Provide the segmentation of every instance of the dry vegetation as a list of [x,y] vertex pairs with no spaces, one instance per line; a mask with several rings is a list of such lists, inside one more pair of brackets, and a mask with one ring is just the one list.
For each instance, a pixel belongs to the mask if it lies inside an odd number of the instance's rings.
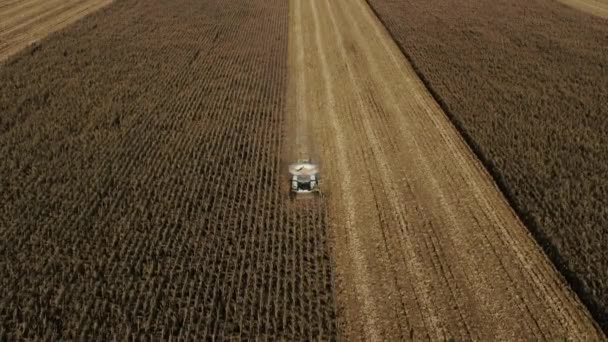
[[608,22],[548,0],[521,1],[465,0],[368,0],[411,61],[425,82],[479,155],[536,237],[605,330],[608,329],[608,178]]
[[127,335],[156,339],[177,336],[200,341],[211,336],[244,338],[329,339],[335,336],[332,282],[325,232],[325,212],[322,200],[294,207],[280,189],[279,167],[287,76],[288,3],[278,0],[242,1],[208,0],[153,1],[121,0],[13,57],[0,66],[0,316],[0,339],[31,338],[106,340]]

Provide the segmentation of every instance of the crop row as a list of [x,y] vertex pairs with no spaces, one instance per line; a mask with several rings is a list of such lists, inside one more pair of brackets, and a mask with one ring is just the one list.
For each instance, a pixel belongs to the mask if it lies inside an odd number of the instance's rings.
[[0,121],[1,186],[0,223],[2,266],[0,277],[1,336],[74,338],[124,336],[205,338],[210,336],[241,337],[329,338],[335,335],[331,274],[325,232],[325,212],[322,200],[295,206],[282,191],[279,162],[283,141],[284,91],[287,79],[287,4],[280,1],[180,1],[168,3],[161,1],[120,1],[10,59],[0,70],[1,78],[9,81],[0,85],[0,107],[5,114]]

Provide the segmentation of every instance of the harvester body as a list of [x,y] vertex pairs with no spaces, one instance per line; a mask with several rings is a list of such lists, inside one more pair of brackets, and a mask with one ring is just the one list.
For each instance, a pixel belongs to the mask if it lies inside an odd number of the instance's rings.
[[299,194],[304,194],[313,193],[318,191],[318,179],[319,169],[317,165],[313,163],[308,159],[302,159],[289,166],[290,180],[290,189],[292,193]]

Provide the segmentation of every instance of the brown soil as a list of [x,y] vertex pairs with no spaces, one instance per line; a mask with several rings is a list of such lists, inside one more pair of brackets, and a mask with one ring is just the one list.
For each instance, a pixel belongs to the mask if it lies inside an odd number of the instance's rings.
[[561,279],[555,269],[512,210],[492,180],[424,86],[383,27],[363,0],[330,0],[323,1],[291,0],[290,87],[299,99],[292,101],[291,112],[306,113],[323,162],[324,194],[327,198],[334,253],[339,326],[344,340],[396,341],[405,339],[420,340],[602,340],[603,336],[584,307]]
[[372,6],[433,93],[481,159],[546,252],[607,332],[608,326],[608,162],[608,21],[591,16],[556,2],[547,0],[522,1],[490,0],[424,0],[368,0]]
[[292,203],[280,183],[280,156],[285,140],[283,133],[287,72],[288,4],[279,0],[240,1],[212,0],[146,1],[120,0],[10,58],[0,66],[0,275],[0,340],[21,338],[42,339],[124,340],[129,336],[159,340],[174,336],[200,341],[213,337],[303,340],[336,338],[331,270],[325,227],[324,199]]
[[96,11],[110,3],[112,0],[36,0],[16,1],[6,0],[0,2],[0,47],[0,62],[22,49],[52,32],[60,29],[91,13]]

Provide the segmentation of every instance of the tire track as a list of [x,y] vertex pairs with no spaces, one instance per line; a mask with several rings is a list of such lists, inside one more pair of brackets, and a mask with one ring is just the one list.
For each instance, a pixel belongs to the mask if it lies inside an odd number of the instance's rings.
[[[328,65],[327,57],[323,51],[324,42],[320,30],[320,23],[318,19],[318,11],[316,7],[317,1],[310,2],[312,10],[312,18],[314,22],[314,29],[315,45],[319,52],[319,62],[322,72],[322,76],[324,83],[325,98],[330,106],[337,101],[334,96],[333,84],[330,80],[330,73]],[[334,111],[330,109],[326,114],[330,116],[330,124],[336,137],[338,150],[337,159],[338,168],[342,168],[343,172],[340,176],[342,189],[350,189],[351,178],[350,169],[348,165],[344,143],[346,139],[343,134]],[[379,336],[375,330],[376,320],[376,310],[368,300],[370,297],[370,291],[368,280],[359,278],[355,280],[355,285],[363,300],[362,305],[363,314],[370,319],[364,323],[366,327],[365,332],[367,337],[371,340],[378,340]],[[351,235],[353,249],[358,249],[360,244],[359,242],[360,238],[353,227],[355,220],[355,215],[353,211],[354,205],[354,199],[349,193],[345,193],[342,199],[345,203],[345,207],[347,211],[344,220],[347,229]],[[364,269],[367,267],[358,256],[353,255],[353,261],[357,270],[356,275],[363,275],[367,273]],[[295,1],[296,13],[303,15],[301,1]],[[299,50],[303,50],[305,46],[299,46]],[[298,23],[304,21],[301,17]]]
[[[489,189],[496,190],[496,186],[492,183],[487,173],[477,164],[467,163],[462,152],[463,150],[472,153],[444,115],[441,121],[427,109],[427,115],[434,123],[442,137],[452,152],[458,159],[459,164],[465,166],[465,177],[461,177],[464,182],[469,184],[474,191],[474,195],[478,201],[484,205],[486,210],[480,213],[481,217],[487,217],[488,213],[495,224],[499,225],[501,231],[505,231],[504,227],[509,224],[507,222],[515,216],[512,210],[508,206],[505,200],[500,196],[496,196],[497,192],[491,193],[485,196],[481,195],[480,188],[475,186],[471,181],[475,176],[471,168],[472,165],[476,166],[475,170],[482,173],[486,176],[485,180]],[[544,283],[553,284],[559,284],[555,271],[548,262],[541,265],[541,271],[544,271],[544,280],[541,276],[531,280],[537,282],[537,286],[532,288],[533,290],[544,286]],[[498,219],[496,212],[485,198],[494,195],[496,200],[504,203],[503,207],[507,209],[504,215],[508,215],[501,220]],[[549,306],[560,306],[564,305],[567,309],[570,307],[563,302],[558,303],[553,299],[562,300],[561,293],[561,289],[559,286],[551,289],[551,295],[539,294],[539,298],[548,297],[554,304]],[[386,51],[391,51],[391,58],[397,67],[399,67],[398,58],[396,55],[400,55],[396,46],[388,47],[385,40],[385,45]],[[504,244],[504,248],[515,248],[518,256],[527,252],[521,252],[519,246],[520,242],[512,239],[512,242]],[[520,270],[530,270],[527,266],[533,258],[524,261],[520,256]],[[524,228],[517,231],[523,234],[523,239],[527,242],[534,242]],[[574,323],[568,319],[569,314],[560,317],[561,324],[568,322],[569,325]],[[362,8],[366,11],[368,19],[372,20],[372,12],[367,8]],[[544,310],[538,311],[536,315],[543,316],[548,308]],[[380,37],[379,26],[375,26],[376,32]],[[518,219],[514,218],[520,227],[522,226]],[[432,136],[424,141],[433,141]],[[486,236],[486,240],[491,244],[491,240]],[[422,84],[418,82],[417,86],[422,88]],[[457,174],[450,177],[455,178],[459,177]],[[570,328],[574,329],[576,328],[573,324]],[[581,315],[578,319],[585,319]],[[534,252],[538,252],[538,249],[533,249]],[[540,258],[546,259],[543,254]],[[514,280],[509,276],[510,282]],[[461,149],[455,149],[460,145]],[[420,92],[415,95],[420,96]],[[421,102],[425,100],[417,99]],[[496,258],[501,258],[498,254]],[[533,279],[533,273],[530,273]],[[363,3],[359,4],[363,7]],[[576,304],[572,302],[570,304]]]
[[[439,278],[443,285],[447,287],[452,294],[453,292],[450,286],[449,281],[446,280],[445,274],[442,270],[444,267],[441,258],[437,258],[436,249],[432,248],[428,245],[428,241],[426,237],[422,237],[421,245],[427,245],[427,251],[423,250],[422,253],[429,253],[429,257],[433,260],[439,260],[441,265],[436,274],[441,277]],[[424,159],[420,160],[417,156],[414,156],[409,157],[415,159],[414,164],[417,165],[427,165],[423,172],[427,174],[432,174],[430,169],[428,166],[428,162]],[[381,75],[383,72],[379,70],[378,65],[374,65],[373,58],[370,67],[372,70],[372,74],[377,74]],[[446,212],[449,222],[453,225],[457,225],[455,220],[455,216],[451,211]],[[431,175],[430,180],[433,188],[435,192],[440,193],[437,182]],[[375,87],[380,89],[384,89],[384,93],[389,94],[391,90],[383,86],[385,85],[381,82],[375,85]],[[407,142],[402,142],[401,145],[407,145],[406,150],[408,151],[417,149],[417,147],[412,145]],[[394,96],[390,96],[386,103],[391,104],[395,104],[399,102]],[[393,179],[394,176],[390,174],[387,170],[384,170],[384,179]],[[338,26],[348,25],[346,26],[353,26],[360,21],[355,20],[351,20],[351,24],[345,23],[341,23],[343,24]],[[395,199],[394,198],[392,206],[398,211],[400,210]],[[382,157],[378,163],[382,164],[386,164],[386,157]],[[455,301],[456,299],[453,294],[450,298],[446,298],[445,301]],[[459,328],[451,327],[447,329],[453,333]],[[430,231],[434,231],[434,226],[432,223],[428,226],[431,228]],[[389,137],[393,136],[387,131],[384,136]],[[458,313],[456,317],[460,319],[463,315],[462,313]],[[402,212],[401,212],[400,216],[412,216]],[[440,316],[444,317],[450,314],[445,312]],[[372,124],[368,121],[365,126],[369,126]],[[395,106],[393,110],[398,111],[398,107]],[[393,156],[393,159],[398,159],[398,156]],[[416,223],[419,224],[424,224],[423,221]],[[404,225],[404,221],[402,218],[401,224]],[[432,264],[426,267],[431,267],[434,265]],[[349,13],[343,10],[342,13]],[[360,44],[365,44],[364,42],[360,42]],[[445,202],[442,198],[440,201]],[[460,307],[464,306],[461,303]],[[359,58],[364,59],[363,56]],[[410,195],[414,197],[413,193]],[[410,246],[409,249],[413,249]],[[395,188],[394,184],[392,187]],[[438,330],[437,326],[435,329]],[[359,30],[360,34],[362,32]],[[378,105],[374,103],[376,106]],[[435,282],[438,280],[434,280]],[[444,327],[442,330],[446,328]],[[470,329],[466,329],[467,331]]]
[[[296,85],[297,106],[311,109],[309,118],[320,133],[323,160],[327,163],[323,178],[328,180],[330,219],[333,229],[341,333],[345,339],[393,340],[398,339],[462,339],[467,340],[510,339],[603,339],[587,313],[556,273],[472,154],[363,1],[310,1],[310,10],[294,0],[292,62],[293,79],[300,81],[305,76],[306,86]],[[354,199],[353,193],[365,194]]]
[[[24,15],[28,12],[26,10],[31,8],[34,6],[38,6],[40,9],[40,5],[37,3],[41,0],[16,0],[11,3],[9,2],[0,4],[0,18],[2,18],[5,25],[8,27],[13,26],[8,24],[8,18],[13,17],[18,14]],[[47,3],[52,3],[52,1],[47,1]]]

